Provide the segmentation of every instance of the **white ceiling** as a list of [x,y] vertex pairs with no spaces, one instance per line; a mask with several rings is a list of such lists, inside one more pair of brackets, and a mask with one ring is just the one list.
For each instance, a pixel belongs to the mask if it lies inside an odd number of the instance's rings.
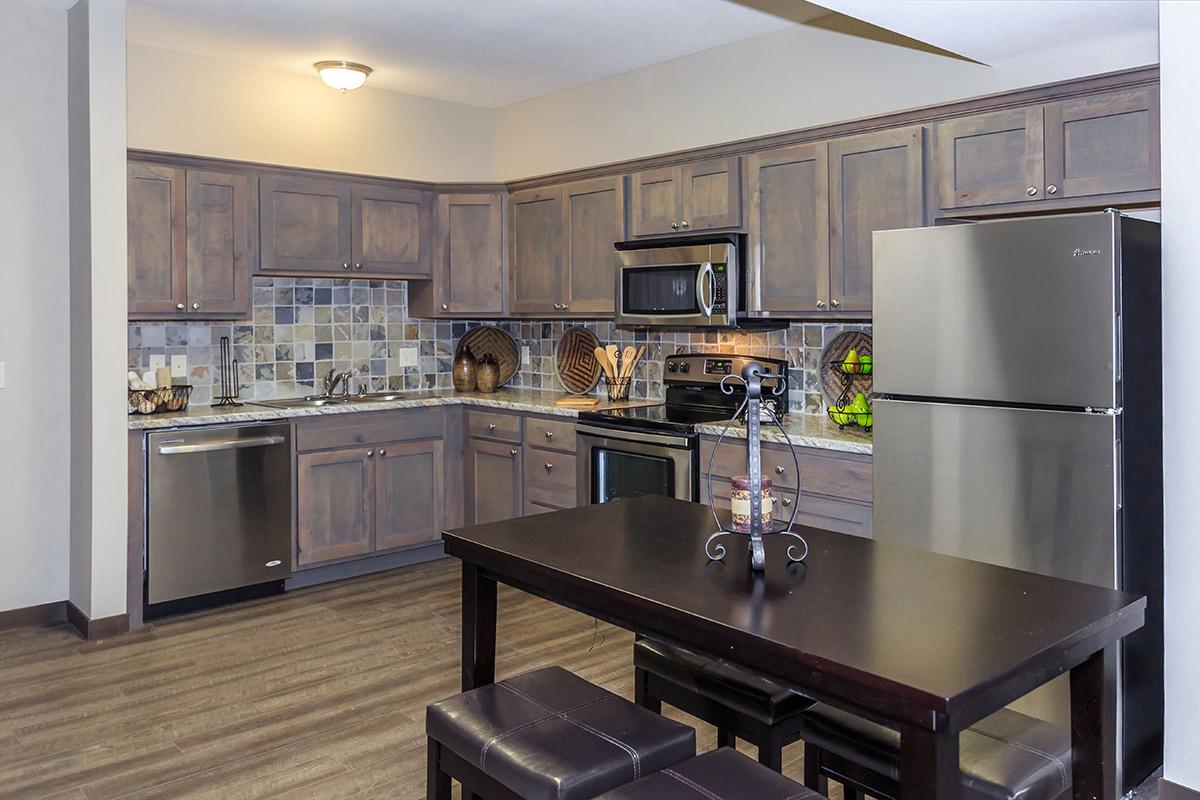
[[1157,32],[1158,0],[903,0],[820,0],[822,6],[986,64],[992,64],[1119,35]]
[[367,86],[493,108],[790,26],[795,22],[724,0],[336,0],[129,0],[128,41],[316,77],[312,62],[324,59],[343,59],[365,63],[375,70]]

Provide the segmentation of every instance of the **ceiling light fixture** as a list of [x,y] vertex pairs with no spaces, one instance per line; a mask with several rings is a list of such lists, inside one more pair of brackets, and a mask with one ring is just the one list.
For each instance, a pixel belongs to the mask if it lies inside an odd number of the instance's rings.
[[340,60],[317,61],[314,65],[325,84],[344,93],[361,87],[372,72],[371,68],[361,64]]

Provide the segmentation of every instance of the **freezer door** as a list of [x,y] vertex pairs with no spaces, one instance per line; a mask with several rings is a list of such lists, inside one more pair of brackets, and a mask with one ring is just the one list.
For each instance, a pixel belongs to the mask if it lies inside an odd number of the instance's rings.
[[874,391],[894,395],[1078,407],[1118,408],[1115,240],[1119,216],[1098,213],[1074,216],[1000,221],[874,233]]
[[943,553],[1116,589],[1118,530],[1117,416],[1102,414],[878,400],[874,407],[874,537]]

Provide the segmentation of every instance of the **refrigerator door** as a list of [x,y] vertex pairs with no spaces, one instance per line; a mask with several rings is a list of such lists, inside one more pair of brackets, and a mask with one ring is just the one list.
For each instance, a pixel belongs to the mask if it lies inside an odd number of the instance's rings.
[[1116,589],[1119,506],[1117,419],[1116,415],[915,402],[880,399],[874,404],[874,531],[876,539]]
[[1118,215],[1097,213],[1077,216],[1011,220],[874,233],[874,391],[891,395],[1078,407],[1117,408],[1118,355],[1116,242]]

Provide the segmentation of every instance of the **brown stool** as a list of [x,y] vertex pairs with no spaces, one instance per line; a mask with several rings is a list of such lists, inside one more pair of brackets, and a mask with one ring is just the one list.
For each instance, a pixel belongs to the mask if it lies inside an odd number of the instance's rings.
[[823,796],[747,758],[731,748],[723,748],[694,758],[601,795],[595,800],[748,800],[826,800]]
[[[962,773],[962,800],[1065,800],[1071,794],[1071,745],[1069,729],[1004,708],[960,734],[960,761]],[[804,713],[805,784],[814,790],[827,791],[828,779],[842,783],[846,800],[860,800],[864,794],[883,800],[898,798],[900,737],[897,731],[820,703]]]
[[583,800],[695,756],[695,730],[639,707],[559,667],[549,667],[472,690],[427,707],[426,722],[428,741],[427,800],[450,800],[452,778],[463,785],[463,796],[476,795],[489,800]]
[[799,739],[803,723],[801,712],[813,705],[813,701],[793,689],[781,685],[759,674],[732,663],[702,655],[681,646],[650,639],[639,639],[634,646],[635,684],[635,701],[643,707],[658,712],[664,702],[717,727],[719,747],[734,747],[738,737],[758,746],[759,762],[779,772],[782,768],[782,748]]

